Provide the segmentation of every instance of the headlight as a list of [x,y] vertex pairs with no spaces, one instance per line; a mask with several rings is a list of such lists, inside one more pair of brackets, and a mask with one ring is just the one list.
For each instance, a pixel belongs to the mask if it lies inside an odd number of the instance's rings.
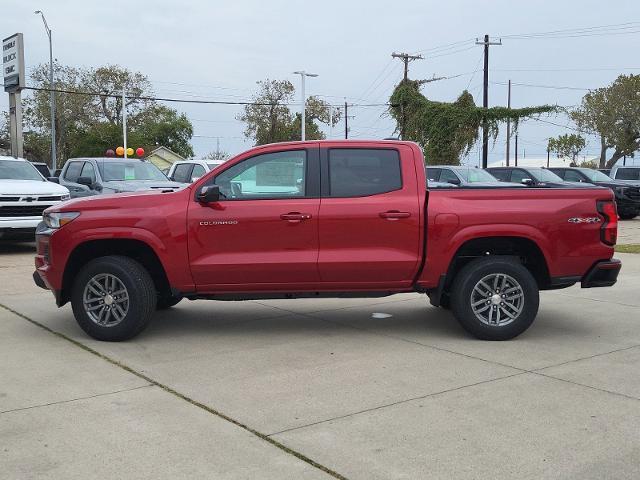
[[53,212],[49,213],[43,213],[43,221],[49,228],[56,229],[60,228],[73,220],[79,216],[81,212]]
[[61,201],[65,201],[70,199],[70,194],[65,194],[61,195]]

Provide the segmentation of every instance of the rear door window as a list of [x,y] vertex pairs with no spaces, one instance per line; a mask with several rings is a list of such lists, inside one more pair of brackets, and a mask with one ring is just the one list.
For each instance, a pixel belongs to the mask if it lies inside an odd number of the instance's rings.
[[622,180],[640,180],[640,168],[619,168],[616,172],[615,178]]
[[389,149],[330,149],[328,153],[329,187],[329,197],[354,197],[367,196],[385,193],[401,189],[402,185],[400,158],[397,150]]
[[191,176],[192,164],[184,163],[176,165],[176,166],[172,175],[172,180],[182,183],[189,183],[191,180]]
[[438,182],[440,178],[441,170],[442,169],[436,168],[428,168],[426,169],[427,177],[428,181]]
[[84,162],[77,161],[75,162],[70,162],[65,172],[64,177],[65,180],[74,183],[76,183],[80,175]]

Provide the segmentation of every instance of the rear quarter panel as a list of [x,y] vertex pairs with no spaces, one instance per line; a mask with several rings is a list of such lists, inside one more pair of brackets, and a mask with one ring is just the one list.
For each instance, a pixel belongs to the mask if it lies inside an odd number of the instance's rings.
[[613,200],[612,191],[603,188],[581,189],[514,189],[467,190],[463,189],[429,190],[427,220],[427,250],[425,266],[418,281],[421,288],[435,288],[441,275],[445,273],[459,248],[466,242],[477,238],[503,236],[527,238],[535,242],[545,257],[551,277],[582,276],[598,260],[612,258],[613,248],[600,242],[600,223],[569,223],[571,217],[603,217],[597,212],[596,201],[601,200]]

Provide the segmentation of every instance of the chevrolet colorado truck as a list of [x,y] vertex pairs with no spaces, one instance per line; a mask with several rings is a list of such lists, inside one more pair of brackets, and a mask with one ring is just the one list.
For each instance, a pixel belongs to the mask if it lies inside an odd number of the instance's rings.
[[579,282],[584,288],[614,285],[622,264],[613,257],[618,219],[612,191],[601,187],[571,188],[430,189],[426,180],[424,159],[419,145],[404,141],[316,141],[273,144],[254,148],[222,164],[181,190],[136,192],[76,199],[46,210],[37,232],[35,284],[52,291],[59,307],[70,301],[76,320],[90,337],[115,342],[133,337],[146,327],[155,309],[172,307],[182,299],[234,300],[311,297],[378,297],[405,292],[424,292],[433,305],[449,309],[468,332],[481,339],[508,340],[527,330],[537,315],[540,290],[564,288]]

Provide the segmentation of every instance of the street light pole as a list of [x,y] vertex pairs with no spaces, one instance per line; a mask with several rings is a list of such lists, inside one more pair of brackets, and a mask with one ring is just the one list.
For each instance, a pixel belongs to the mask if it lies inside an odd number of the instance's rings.
[[41,17],[49,40],[49,51],[50,55],[49,70],[50,100],[51,131],[51,165],[52,173],[56,170],[57,164],[56,141],[55,112],[54,72],[52,46],[52,31],[49,27],[45,17],[42,11],[38,10],[33,13],[41,15]]
[[301,140],[305,142],[306,118],[306,104],[305,81],[305,77],[317,77],[319,74],[314,74],[303,71],[292,72],[301,76],[301,98],[302,102],[301,115]]

